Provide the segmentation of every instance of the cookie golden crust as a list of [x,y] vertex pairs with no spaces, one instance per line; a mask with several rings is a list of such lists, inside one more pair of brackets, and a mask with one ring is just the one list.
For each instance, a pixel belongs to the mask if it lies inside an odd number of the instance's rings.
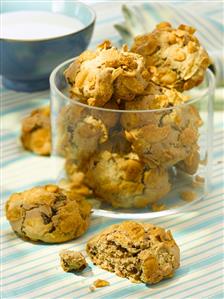
[[74,118],[71,122],[67,119],[62,121],[61,127],[59,130],[61,131],[60,138],[58,142],[58,147],[59,153],[75,160],[76,160],[77,165],[81,167],[86,164],[91,157],[97,150],[100,145],[108,140],[108,129],[102,121],[91,116],[85,116],[84,118],[76,120]]
[[149,284],[157,283],[163,279],[172,277],[176,269],[178,269],[180,264],[180,250],[173,238],[171,232],[151,224],[143,223],[143,224],[131,221],[126,221],[119,224],[112,225],[104,230],[100,233],[89,240],[86,247],[87,253],[95,265],[96,265],[108,271],[113,272],[117,275],[122,277],[127,278],[133,282],[141,282]]
[[21,141],[24,148],[37,154],[42,155],[50,155],[51,151],[51,136],[50,113],[50,106],[45,107],[33,110],[29,116],[23,119],[22,124],[22,128]]
[[194,34],[195,32],[195,28],[185,25],[181,25],[176,29],[172,28],[170,23],[164,22],[157,25],[155,30],[148,34],[137,36],[134,41],[131,51],[139,54],[145,57],[147,66],[151,72],[152,76],[151,80],[160,85],[171,88],[175,88],[180,91],[187,90],[199,85],[203,80],[205,72],[210,63],[210,59],[207,53]]
[[47,185],[45,186],[35,187],[29,190],[19,193],[12,194],[6,203],[6,216],[10,223],[13,229],[20,237],[34,241],[42,241],[48,243],[60,243],[74,239],[82,235],[89,227],[91,207],[86,200],[75,192],[66,191],[55,185]]
[[131,152],[131,145],[127,140],[123,131],[114,130],[110,135],[108,140],[99,147],[100,151],[108,151],[112,153],[117,153],[122,155],[123,154],[127,154]]
[[157,85],[152,82],[150,82],[145,90],[143,95],[137,97],[132,101],[125,103],[125,110],[148,110],[144,112],[123,113],[121,117],[121,123],[124,129],[128,130],[143,126],[144,125],[152,123],[158,123],[161,117],[163,117],[166,112],[161,112],[157,111],[151,113],[150,110],[153,110],[173,107],[185,102],[187,99],[187,97],[174,89],[170,89]]
[[70,84],[71,85],[70,89],[71,97],[76,98],[88,104],[88,105],[101,107],[105,105],[112,97],[116,100],[133,100],[136,95],[143,92],[148,83],[149,77],[149,73],[145,67],[145,59],[140,55],[129,52],[125,46],[121,49],[114,48],[108,40],[101,45],[97,49],[95,52],[88,51],[83,53],[78,59],[73,62],[65,72],[65,76]]
[[182,161],[181,161],[176,165],[177,169],[180,169],[185,172],[191,175],[195,174],[197,172],[200,161],[200,155],[198,151],[193,151]]
[[128,208],[132,207],[141,208],[145,207],[149,204],[157,201],[170,191],[170,187],[167,170],[163,169],[149,169],[141,162],[136,154],[130,153],[126,155],[120,155],[116,153],[112,153],[108,151],[104,151],[97,154],[91,159],[85,176],[86,183],[101,200],[110,203],[115,207]]
[[[119,116],[116,112],[106,111],[99,111],[95,109],[89,109],[75,104],[66,106],[61,110],[60,115],[58,121],[58,135],[57,148],[58,152],[62,155],[70,158],[75,159],[78,166],[82,166],[86,164],[91,156],[97,151],[100,146],[108,140],[109,130],[118,124]],[[105,108],[117,110],[118,106],[115,102],[106,103]]]
[[[199,115],[194,107],[189,105],[190,106],[184,106],[166,111],[161,113],[153,112],[148,113],[149,117],[141,118],[142,122],[136,122],[133,121],[128,123],[123,121],[123,125],[130,128],[135,126],[139,123],[139,127],[130,130],[126,130],[125,132],[127,140],[131,143],[133,152],[137,153],[142,160],[150,167],[170,167],[185,159],[194,152],[198,151],[198,147],[197,143],[199,134],[198,133],[198,128],[202,123]],[[134,113],[138,116],[140,114]]]

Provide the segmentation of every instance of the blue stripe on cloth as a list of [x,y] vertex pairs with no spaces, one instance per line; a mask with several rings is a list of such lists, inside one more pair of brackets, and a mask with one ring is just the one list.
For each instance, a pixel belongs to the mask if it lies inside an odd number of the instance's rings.
[[3,116],[7,114],[18,112],[26,110],[30,110],[34,108],[40,107],[40,102],[34,102],[30,101],[30,102],[18,105],[18,106],[7,109],[3,109],[5,110],[1,113],[1,116]]
[[[42,273],[49,271],[51,269],[50,265],[46,268],[48,269],[43,269],[34,273],[32,276],[33,277]],[[209,250],[213,250],[217,248],[218,247],[222,247],[222,242],[221,240],[219,245],[216,245],[211,248],[209,248]],[[30,274],[26,274],[28,275],[22,276],[22,278],[24,281],[25,279],[30,277]],[[13,280],[13,283],[15,283],[21,280],[21,276],[20,278],[16,279]],[[220,237],[218,238],[212,239],[212,242],[214,242],[218,239],[220,240]],[[199,246],[197,245],[196,245],[192,248],[191,246],[191,250],[194,249],[195,249]],[[7,283],[5,283],[4,285],[6,288],[6,286],[11,284],[11,282]],[[199,255],[204,252],[202,251],[198,251],[197,254],[198,255]],[[91,270],[87,271],[85,271],[85,274],[87,274],[87,272],[91,273]],[[14,278],[16,274],[20,274],[20,272],[15,272],[14,276]],[[182,262],[186,260],[187,258],[187,257],[183,259],[182,258]],[[10,275],[10,276],[7,276],[8,279],[11,276],[11,277],[14,275]],[[33,267],[29,268],[32,269],[32,268]]]
[[[210,206],[213,206],[215,202],[216,205],[222,203],[224,198],[224,194],[223,193],[219,193],[221,194],[218,194],[209,198],[209,200],[206,205],[205,203],[203,206],[203,210],[204,209]],[[5,230],[9,228],[9,226],[8,222],[4,221],[2,221],[2,231],[3,229],[2,235],[4,235],[4,230]],[[197,206],[201,205],[201,202],[197,203],[195,203],[195,208],[197,211]],[[159,225],[160,221],[161,220],[154,220],[154,223]],[[163,219],[163,225],[170,222],[170,220],[164,221]],[[6,243],[7,241],[6,239],[5,243],[3,240],[2,244]],[[15,237],[14,239],[18,240],[19,239]],[[9,245],[10,246],[6,248],[8,248],[11,246]]]
[[[17,156],[12,158],[5,159],[5,161],[3,161],[1,166],[4,167],[9,165],[17,161],[25,159],[29,159],[30,155],[32,155],[32,154],[28,152],[24,152],[22,156],[20,155]],[[223,153],[223,149],[222,148],[218,151],[214,152],[214,153],[213,157],[217,159],[221,157],[222,157]],[[222,125],[220,125],[220,128],[222,128]],[[222,145],[221,143],[220,145]]]
[[[183,270],[182,268],[182,271],[178,270],[176,274],[176,278],[178,279],[179,278],[183,275],[184,275],[189,272],[187,271],[189,270]],[[137,285],[136,287],[140,289],[144,289],[145,287],[145,285]],[[122,297],[120,293],[120,289],[119,291],[119,296],[118,294],[114,294],[114,290],[113,293],[113,295],[118,296],[114,298],[120,298]],[[119,282],[113,282],[113,286],[116,285],[117,285],[122,281],[117,281]],[[111,296],[112,292],[108,291],[110,290],[108,289],[107,295]],[[63,297],[71,293],[69,292],[65,292],[67,293],[63,293]],[[161,283],[167,284],[167,281],[163,281],[165,282],[160,282],[159,286],[160,285],[163,284]],[[85,286],[77,289],[76,290],[76,291],[81,290],[84,288],[85,288]],[[106,278],[111,278],[115,276],[112,274],[113,275],[110,275]],[[86,295],[80,296],[79,294],[79,298],[81,298]],[[48,294],[46,293],[42,294],[44,295]],[[104,294],[102,298],[104,298],[105,295]],[[98,298],[101,298],[99,295]],[[129,295],[127,292],[127,296]],[[55,298],[59,298],[61,297],[57,297]],[[205,264],[204,264],[205,266],[207,265]],[[133,285],[134,284],[130,285],[133,286]],[[132,294],[131,292],[130,295]]]
[[53,180],[49,178],[49,179],[37,181],[36,180],[34,185],[34,183],[26,184],[23,188],[22,186],[21,190],[15,189],[6,190],[1,193],[1,197],[7,197],[11,195],[13,193],[20,192],[33,187],[36,186],[42,186],[40,185],[55,183],[55,180]]
[[23,153],[23,155],[15,157],[16,158],[9,159],[5,161],[2,162],[1,167],[5,167],[13,163],[17,162],[21,160],[30,160],[30,153],[26,152],[28,153]]
[[[205,205],[203,205],[203,209],[214,205],[214,202],[217,206],[217,204],[221,204],[223,202],[224,196],[223,194],[219,194],[215,196],[210,198],[210,203]],[[2,230],[5,230],[9,228],[9,223],[5,221],[3,221],[2,228]],[[6,249],[10,248],[14,246],[15,246],[19,245],[17,243],[13,245],[10,245],[10,244],[6,247],[3,248]],[[14,240],[17,240],[18,242],[18,238],[15,234],[15,237],[11,239],[10,238],[10,242]],[[204,236],[198,237],[196,241],[202,238],[204,238]],[[155,221],[154,219],[154,223],[157,224],[159,224],[159,221]],[[8,243],[7,239],[5,242],[3,240],[2,244],[7,243]],[[220,230],[216,230],[216,232],[218,232],[224,228],[220,228]],[[3,233],[4,237],[6,237],[6,233],[5,235],[3,231],[2,235]],[[217,198],[219,198],[219,200],[217,201],[214,200]],[[14,234],[12,233],[14,232],[10,232],[10,235]],[[163,226],[166,222],[163,221]],[[170,221],[171,220],[166,221],[169,223]],[[196,207],[197,209],[197,205],[195,203]],[[178,222],[177,223],[178,225]],[[211,233],[212,235],[212,232]]]
[[[14,280],[13,281],[14,282]],[[48,267],[49,268],[49,267]],[[24,279],[24,278],[23,278]],[[25,281],[25,280],[24,280]]]
[[[16,280],[13,280],[13,282],[16,282]],[[24,276],[23,279],[25,278]],[[52,246],[51,245],[51,247],[52,247]],[[32,259],[32,261],[33,261],[33,260]],[[22,265],[23,265],[23,264],[22,263]],[[36,275],[36,274],[35,273],[35,275]]]
[[[114,295],[114,297],[112,292],[108,293],[110,294],[107,293],[107,295],[104,294],[102,298],[101,296],[99,294],[98,299],[100,298],[104,299],[103,298],[107,298],[106,296],[110,296],[108,298],[121,298],[121,294],[118,295]],[[69,295],[69,294],[73,294],[73,291],[71,291],[63,293],[63,297]],[[112,285],[113,286],[118,285],[120,284],[120,280],[119,278],[117,282],[113,282]],[[143,286],[139,286],[139,287],[141,290],[147,288],[144,285]],[[83,289],[83,287],[82,287],[75,289],[75,291],[78,291]],[[46,292],[48,293],[42,293],[43,296],[45,296],[49,294],[51,292]],[[85,297],[87,295],[82,295],[77,298]],[[115,276],[114,275],[111,275],[107,278],[111,278]],[[215,271],[211,272],[211,274],[217,271],[216,269]],[[60,289],[61,288],[57,288],[56,291]],[[63,298],[61,297],[56,297],[59,298]],[[148,294],[147,296],[149,296]],[[193,279],[192,280],[193,282]]]
[[11,139],[16,139],[18,135],[18,132],[8,132],[4,134],[2,132],[2,135],[0,137],[1,138],[1,142],[4,142]]
[[[2,264],[5,264],[13,260],[17,260],[19,258],[26,256],[26,257],[30,254],[37,252],[40,253],[40,251],[44,251],[45,249],[45,247],[40,245],[38,245],[36,243],[34,247],[31,243],[32,246],[23,251],[5,255],[2,258]],[[85,236],[90,236],[95,230],[95,232],[99,229],[104,229],[108,224],[109,223],[105,221],[105,223],[102,223],[99,228],[99,223],[96,225],[91,225],[91,226],[88,230]],[[120,221],[118,220],[111,220],[110,223],[117,223]],[[48,244],[48,246],[52,247],[57,246],[57,244]],[[97,230],[96,231],[96,226],[98,226]],[[80,243],[83,244],[84,246],[84,243]]]
[[216,19],[209,18],[210,22],[212,22],[215,26],[218,30],[219,29],[220,32],[224,32],[224,24],[221,23],[215,20]]
[[[103,297],[99,296],[98,299],[109,298],[107,299],[112,298],[110,297],[113,293],[113,299],[114,298],[122,298],[123,296],[127,298],[130,295],[134,296],[133,295],[142,289],[142,286],[140,285],[131,285],[129,286],[128,286],[123,289],[119,289],[110,294],[110,292],[107,293],[105,297],[105,295],[101,296]],[[214,256],[197,263],[197,269],[200,269],[214,263],[218,261],[222,258],[222,254],[218,254]],[[178,276],[182,276],[186,275],[189,271],[189,266],[185,266],[187,267],[182,267],[178,270],[177,271],[176,275]],[[167,291],[173,288],[175,289],[176,286],[172,286],[172,285],[169,287],[166,286],[165,290]],[[159,285],[160,287],[167,284],[167,281],[163,281],[159,283]],[[147,296],[140,298],[149,298],[150,294],[150,290],[149,293]],[[160,289],[159,294],[161,297],[161,291]],[[153,289],[153,286],[150,286],[150,288],[152,287]],[[80,295],[79,298],[81,298]]]
[[[220,287],[220,282],[222,283],[223,281],[223,279],[219,279],[221,280],[218,282],[215,281],[215,285],[213,285],[213,286],[209,288],[209,292],[210,291],[218,287],[220,288],[218,289],[222,289]],[[199,294],[204,293],[205,293],[204,296],[206,296],[206,293],[208,291],[204,291],[204,292],[201,290],[200,291],[193,293],[192,296],[194,298],[198,298],[198,296]],[[189,299],[188,295],[187,297],[183,297],[183,299]],[[223,278],[223,276],[219,277],[222,278]],[[204,287],[206,284],[203,284]],[[195,296],[196,294],[197,296]]]
[[208,298],[209,299],[223,299],[224,297],[224,291],[221,292],[217,294],[215,294]]

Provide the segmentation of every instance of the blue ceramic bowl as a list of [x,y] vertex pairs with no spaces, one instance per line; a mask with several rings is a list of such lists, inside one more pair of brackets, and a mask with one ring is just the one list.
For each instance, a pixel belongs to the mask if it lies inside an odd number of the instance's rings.
[[0,38],[0,44],[1,54],[0,65],[1,73],[3,78],[2,82],[5,87],[8,88],[20,91],[26,91],[30,92],[49,88],[49,76],[52,70],[60,63],[68,59],[76,56],[86,49],[90,41],[93,32],[95,21],[95,14],[93,10],[87,6],[79,2],[58,2],[62,5],[57,5],[57,1],[34,2],[30,1],[25,1],[13,2],[7,1],[2,3],[2,13],[21,11],[36,11],[55,12],[55,4],[57,7],[57,13],[63,15],[74,18],[83,24],[83,26],[81,30],[65,35],[53,38],[28,40]]

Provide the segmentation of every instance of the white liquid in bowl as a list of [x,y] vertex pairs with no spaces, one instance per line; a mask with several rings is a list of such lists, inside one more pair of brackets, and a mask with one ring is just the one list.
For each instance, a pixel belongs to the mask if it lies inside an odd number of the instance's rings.
[[20,11],[16,12],[13,12],[1,14],[1,21],[2,27],[0,35],[0,38],[12,39],[23,40],[36,40],[52,38],[58,37],[76,32],[83,28],[84,26],[80,21],[74,18],[59,14],[55,13],[39,11]]

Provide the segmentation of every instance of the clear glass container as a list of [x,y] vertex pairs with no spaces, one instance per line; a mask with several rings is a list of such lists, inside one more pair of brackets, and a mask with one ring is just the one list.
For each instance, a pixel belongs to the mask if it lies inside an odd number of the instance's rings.
[[122,110],[93,107],[69,98],[68,85],[64,77],[64,71],[73,60],[69,60],[58,66],[50,76],[52,124],[53,154],[65,167],[58,166],[58,180],[72,176],[75,169],[84,172],[87,185],[94,191],[88,200],[97,203],[93,210],[94,215],[125,219],[148,219],[172,214],[183,211],[205,197],[209,190],[212,167],[213,104],[215,80],[211,71],[207,70],[204,82],[199,86],[187,92],[189,100],[181,105],[164,109],[148,110]]

